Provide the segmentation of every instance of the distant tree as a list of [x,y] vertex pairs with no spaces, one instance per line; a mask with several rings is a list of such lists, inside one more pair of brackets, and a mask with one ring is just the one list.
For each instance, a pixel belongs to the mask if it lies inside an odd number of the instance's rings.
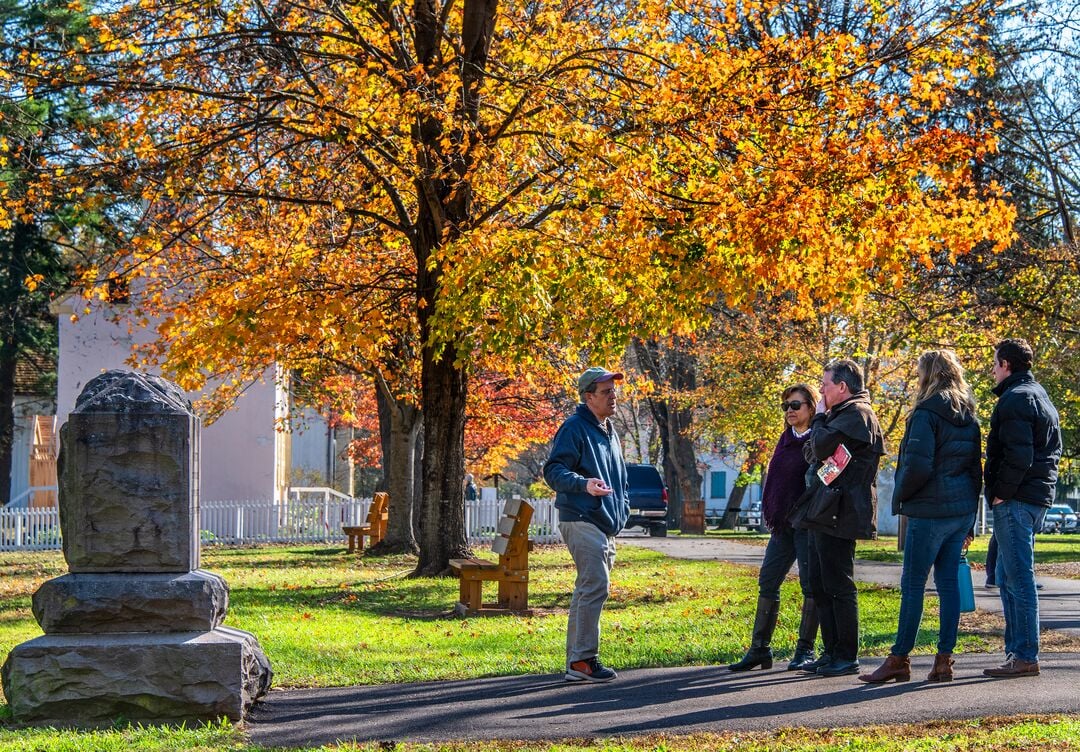
[[70,285],[74,263],[107,242],[108,233],[104,207],[93,181],[75,188],[54,184],[51,180],[73,166],[71,146],[86,136],[84,129],[92,120],[88,97],[76,90],[54,88],[40,80],[40,70],[25,77],[14,72],[29,70],[25,62],[40,50],[61,48],[68,37],[75,37],[89,28],[86,14],[59,0],[26,3],[18,0],[0,0],[0,503],[9,501],[14,424],[13,403],[16,362],[41,356],[52,363],[56,360],[57,336],[55,319],[49,312],[49,303]]

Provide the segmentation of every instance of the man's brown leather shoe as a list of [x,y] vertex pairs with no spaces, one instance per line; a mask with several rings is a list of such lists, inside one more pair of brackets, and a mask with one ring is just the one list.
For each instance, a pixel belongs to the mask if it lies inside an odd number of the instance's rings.
[[983,670],[984,675],[995,678],[1008,678],[1038,676],[1040,672],[1039,662],[1026,662],[1013,657],[1010,657],[1005,663],[998,667]]

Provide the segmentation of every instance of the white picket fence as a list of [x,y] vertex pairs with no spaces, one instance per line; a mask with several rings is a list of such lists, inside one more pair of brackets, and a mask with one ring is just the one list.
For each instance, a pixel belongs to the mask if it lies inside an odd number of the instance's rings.
[[[345,542],[342,526],[364,524],[372,500],[352,498],[322,489],[294,489],[286,503],[269,500],[218,500],[203,502],[200,506],[200,536],[203,544],[313,543],[330,543]],[[24,509],[0,509],[0,551],[59,550],[61,546],[58,509]],[[493,540],[504,501],[466,501],[466,528],[470,545],[482,545]],[[534,511],[529,538],[538,543],[561,542],[553,500],[533,500]]]
[[0,551],[32,551],[57,550],[61,549],[59,514],[58,508],[24,508],[0,508]]

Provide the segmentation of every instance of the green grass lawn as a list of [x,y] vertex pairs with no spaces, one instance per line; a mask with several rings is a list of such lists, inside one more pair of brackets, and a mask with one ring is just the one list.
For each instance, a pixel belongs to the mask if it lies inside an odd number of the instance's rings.
[[[406,577],[415,562],[408,557],[355,557],[334,546],[204,548],[203,567],[223,575],[232,587],[227,624],[255,633],[274,667],[276,687],[354,685],[531,673],[553,674],[562,671],[567,606],[575,572],[562,546],[540,546],[530,557],[530,602],[534,616],[460,619],[450,614],[457,597],[457,580]],[[724,563],[672,559],[652,551],[624,545],[619,548],[612,595],[603,617],[603,660],[616,668],[726,663],[740,657],[747,644],[756,600],[756,570]],[[110,732],[80,733],[5,730],[0,725],[0,750],[249,750],[239,732],[226,726],[193,730],[119,730]],[[0,660],[15,645],[41,633],[30,611],[30,596],[40,583],[67,571],[60,553],[0,554]],[[885,655],[894,637],[899,593],[888,588],[863,584],[860,589],[863,655]],[[795,579],[784,585],[781,618],[773,643],[780,658],[790,653],[798,625],[799,596]],[[806,731],[804,747],[791,746],[775,735],[765,734],[747,748],[718,736],[706,744],[715,749],[850,749],[850,741],[824,741]],[[1078,731],[1072,719],[1049,725],[1014,722],[972,731],[993,750],[992,734],[1013,739],[1036,733],[1056,734],[1063,727]],[[972,652],[1000,649],[1000,637],[963,631],[958,650]],[[683,749],[683,742],[670,740],[616,743],[598,749]],[[935,599],[928,599],[927,622],[932,628],[921,633],[917,653],[933,653]],[[861,749],[901,749],[895,746],[857,746]]]
[[[349,557],[338,547],[273,547],[211,548],[204,551],[203,566],[224,576],[231,588],[227,624],[256,634],[274,667],[277,687],[354,685],[562,671],[566,614],[575,572],[564,546],[538,547],[530,557],[530,604],[535,616],[459,619],[450,614],[457,597],[456,579],[406,578],[414,562],[404,557]],[[719,562],[676,560],[646,549],[620,546],[611,595],[603,617],[603,660],[615,668],[719,664],[738,659],[747,646],[756,600],[756,570]],[[0,657],[15,645],[41,633],[30,611],[30,595],[42,581],[65,571],[60,553],[7,555],[0,599]],[[894,637],[899,597],[893,589],[864,584],[860,592],[864,655],[885,654]],[[798,626],[800,598],[794,577],[784,585],[781,615],[774,642],[780,657],[791,652]],[[962,651],[997,649],[985,636],[967,635],[962,637]],[[917,652],[932,652],[933,631],[924,632]],[[932,599],[927,612],[933,614],[937,603]]]

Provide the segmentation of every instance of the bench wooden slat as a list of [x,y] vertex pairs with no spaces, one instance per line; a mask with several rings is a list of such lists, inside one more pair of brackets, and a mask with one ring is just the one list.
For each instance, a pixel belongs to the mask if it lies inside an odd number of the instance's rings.
[[452,569],[462,570],[467,569],[499,569],[499,563],[473,558],[465,558],[463,559],[451,559],[449,564]]

